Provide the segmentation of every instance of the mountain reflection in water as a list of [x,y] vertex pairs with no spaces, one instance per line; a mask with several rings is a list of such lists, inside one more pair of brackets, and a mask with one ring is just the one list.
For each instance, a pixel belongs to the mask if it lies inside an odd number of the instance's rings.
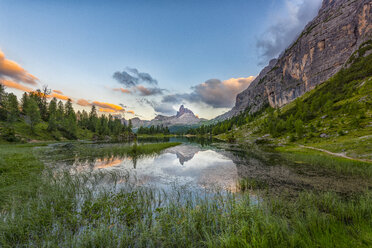
[[197,144],[191,144],[185,143],[178,146],[167,149],[159,155],[140,157],[141,158],[127,157],[117,157],[101,158],[90,161],[75,160],[69,167],[71,172],[75,173],[96,171],[105,172],[128,172],[131,177],[136,179],[136,184],[156,186],[156,187],[165,188],[173,185],[204,189],[223,189],[231,191],[236,191],[236,182],[238,179],[238,174],[237,169],[233,161],[216,150],[209,147],[203,147]]
[[[134,157],[126,156],[120,157],[111,152],[98,158],[95,154],[80,156],[75,150],[74,145],[51,145],[49,153],[44,157],[44,161],[56,172],[68,170],[72,174],[88,172],[119,175],[119,183],[122,175],[124,181],[127,177],[137,185],[143,185],[163,189],[175,186],[185,186],[192,189],[224,189],[236,192],[238,181],[243,179],[256,185],[262,185],[265,192],[268,188],[272,193],[294,195],[304,190],[327,191],[331,190],[345,195],[363,191],[365,188],[372,187],[372,183],[368,178],[355,180],[354,176],[346,176],[324,167],[288,160],[284,158],[270,147],[253,146],[244,146],[237,144],[231,144],[210,140],[201,140],[172,138],[165,141],[174,142],[183,142],[178,146],[166,149],[162,153],[150,156],[142,156]],[[80,144],[80,146],[95,147],[98,151],[101,147],[106,149],[111,146],[117,146],[117,144]],[[101,182],[106,186],[112,185],[112,179],[108,179]],[[139,143],[157,143],[157,140],[143,140]]]

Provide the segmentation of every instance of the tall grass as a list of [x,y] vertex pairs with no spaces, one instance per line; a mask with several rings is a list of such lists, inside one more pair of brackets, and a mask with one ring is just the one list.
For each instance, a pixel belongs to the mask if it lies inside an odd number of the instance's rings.
[[371,232],[372,234],[372,195],[366,194],[347,201],[331,193],[320,194],[304,193],[294,201],[289,201],[278,198],[272,198],[253,203],[247,193],[237,198],[232,194],[216,194],[212,196],[196,195],[181,189],[176,189],[172,192],[166,193],[125,183],[124,187],[98,188],[99,181],[108,176],[103,174],[72,176],[63,173],[52,180],[45,178],[38,189],[38,197],[31,197],[22,205],[15,204],[10,208],[2,210],[0,224],[0,243],[3,247],[24,246],[38,247],[47,246],[72,247],[336,247],[367,247],[372,245]]
[[23,144],[21,145],[0,145],[0,207],[6,204],[9,204],[13,201],[17,201],[16,202],[26,196],[35,196],[36,194],[38,185],[33,182],[38,181],[38,177],[40,176],[44,166],[32,153],[32,147],[35,145],[27,144]]
[[[0,247],[372,247],[372,195],[367,192],[351,198],[345,199],[333,193],[319,193],[303,192],[298,198],[288,199],[272,196],[263,198],[257,202],[247,193],[236,194],[223,192],[212,194],[194,193],[177,187],[167,193],[149,188],[137,186],[131,183],[126,174],[103,174],[99,172],[73,175],[45,170],[41,174],[42,168],[30,147],[9,147],[0,151],[2,160],[14,162],[13,166],[18,163],[18,167],[13,167],[5,161],[12,171],[3,171],[0,175],[1,180],[9,177],[11,181],[4,185],[10,189],[9,194],[2,190],[2,196],[6,196],[8,201],[0,206]],[[28,188],[20,197],[15,197],[18,190]],[[30,171],[29,176],[21,174],[27,167]],[[247,187],[255,187],[256,183],[247,182]],[[103,183],[111,180],[110,186]],[[13,160],[12,156],[20,160]]]

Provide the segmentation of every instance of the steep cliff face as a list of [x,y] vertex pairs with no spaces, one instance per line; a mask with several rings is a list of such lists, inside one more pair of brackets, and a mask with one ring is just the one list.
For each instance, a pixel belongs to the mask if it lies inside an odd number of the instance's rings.
[[287,49],[282,54],[278,59],[272,60],[268,66],[262,70],[260,74],[251,84],[246,90],[237,95],[236,100],[236,104],[232,110],[216,118],[218,120],[222,120],[238,114],[248,108],[251,113],[256,112],[269,103],[273,107],[287,104],[328,79],[341,69],[353,52],[364,42],[372,38],[372,2],[369,0],[324,0],[321,8],[317,16],[308,24],[295,42]]

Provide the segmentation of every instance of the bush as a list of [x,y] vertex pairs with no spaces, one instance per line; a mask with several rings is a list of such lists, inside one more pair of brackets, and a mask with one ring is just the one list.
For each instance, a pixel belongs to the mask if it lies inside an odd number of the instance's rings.
[[233,132],[232,132],[228,135],[227,140],[229,143],[234,143],[236,140],[235,136]]
[[341,130],[338,130],[338,135],[340,136],[344,136],[346,134],[342,131],[344,130],[339,129]]
[[5,140],[9,142],[15,142],[20,140],[15,136],[15,132],[13,128],[9,127],[6,127],[1,130],[1,137]]

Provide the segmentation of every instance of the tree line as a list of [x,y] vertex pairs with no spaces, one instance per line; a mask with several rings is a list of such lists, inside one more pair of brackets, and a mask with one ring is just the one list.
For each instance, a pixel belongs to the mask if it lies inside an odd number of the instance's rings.
[[89,113],[85,110],[75,112],[70,98],[64,103],[60,100],[54,98],[48,101],[51,90],[44,86],[42,90],[39,89],[33,92],[23,94],[19,102],[17,98],[13,93],[6,93],[4,86],[0,83],[0,119],[5,125],[5,129],[4,133],[10,141],[14,138],[14,124],[18,122],[24,122],[29,126],[32,133],[35,133],[36,125],[40,123],[47,123],[47,131],[53,135],[57,131],[68,139],[77,139],[79,129],[88,130],[94,134],[99,136],[128,134],[132,132],[131,122],[127,125],[120,120],[115,118],[111,115],[108,116],[104,115],[98,116],[96,108],[93,104]]
[[[187,131],[187,134],[198,135],[216,135],[229,132],[235,128],[242,126],[256,120],[258,116],[262,115],[266,116],[261,121],[257,123],[257,132],[268,133],[274,137],[278,137],[289,133],[291,141],[303,138],[306,133],[310,137],[323,126],[319,120],[313,124],[312,120],[320,117],[325,118],[335,116],[353,116],[348,123],[348,127],[359,128],[362,120],[366,118],[366,112],[369,107],[368,102],[358,101],[348,101],[341,105],[336,103],[351,97],[356,94],[355,90],[356,82],[347,83],[337,77],[331,79],[329,83],[317,91],[310,97],[305,100],[298,98],[294,101],[293,106],[284,113],[281,112],[280,108],[273,108],[267,105],[263,107],[261,111],[251,114],[248,109],[238,115],[224,121],[210,125],[204,125],[197,128],[192,128]],[[342,125],[345,125],[344,118],[340,118]],[[342,129],[337,131],[342,136]],[[332,85],[333,93],[329,93]],[[334,127],[331,122],[329,128]]]
[[142,126],[138,128],[137,133],[138,134],[149,134],[147,135],[162,134],[166,135],[170,134],[170,131],[166,125],[165,127],[162,125],[158,125],[156,126],[152,125],[149,127],[142,127]]
[[249,113],[249,109],[246,109],[245,111],[236,116],[231,117],[231,118],[214,124],[206,125],[202,125],[196,128],[191,128],[187,130],[186,134],[202,136],[209,135],[209,136],[222,134],[232,130],[235,127],[239,127],[244,125],[252,121],[259,115],[264,111],[255,112],[257,113],[251,114]]

